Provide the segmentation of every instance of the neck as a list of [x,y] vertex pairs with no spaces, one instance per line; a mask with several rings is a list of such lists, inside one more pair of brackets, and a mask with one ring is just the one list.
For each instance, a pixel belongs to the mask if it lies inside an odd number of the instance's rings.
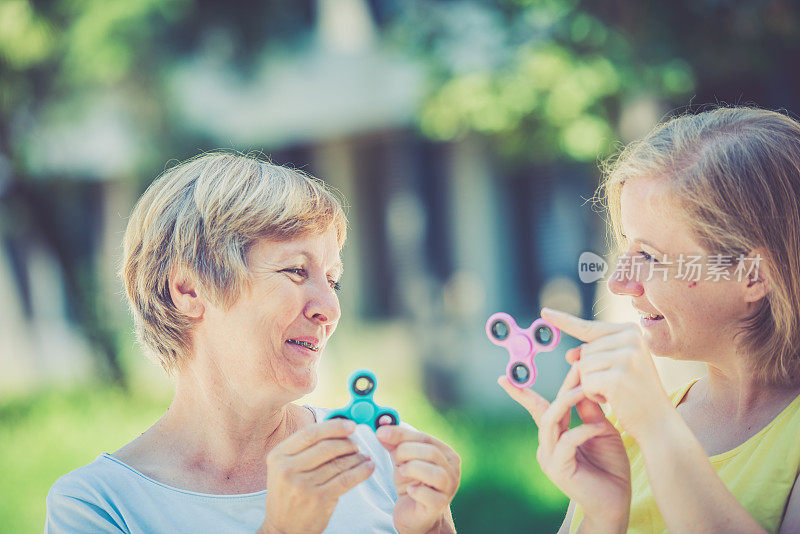
[[287,399],[269,391],[257,393],[242,390],[226,380],[220,371],[189,367],[180,372],[177,378],[176,393],[166,415],[156,424],[160,433],[166,434],[174,445],[180,443],[183,450],[180,454],[188,464],[202,468],[225,472],[249,466],[253,467],[265,465],[266,454],[286,437],[299,428],[298,408]]
[[[800,392],[799,386],[785,386],[768,383],[758,379],[750,357],[731,348],[727,353],[729,357],[717,357],[713,363],[707,363],[707,376],[699,389],[704,403],[722,416],[737,419],[745,419],[754,413],[762,412],[766,408],[776,405],[785,405]],[[717,355],[725,353],[721,350]]]

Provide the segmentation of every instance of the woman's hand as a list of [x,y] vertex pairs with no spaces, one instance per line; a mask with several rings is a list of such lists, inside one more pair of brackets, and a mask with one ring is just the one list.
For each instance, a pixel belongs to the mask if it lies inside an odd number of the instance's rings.
[[377,430],[377,437],[389,452],[395,465],[394,480],[398,498],[394,511],[394,524],[400,534],[411,534],[433,532],[455,532],[449,505],[455,494],[460,481],[460,458],[451,447],[432,436],[399,426],[383,426]]
[[[530,413],[538,427],[539,445],[536,456],[543,471],[560,489],[583,509],[584,515],[581,531],[625,532],[627,525],[631,494],[630,469],[628,458],[619,433],[606,418],[598,404],[588,399],[578,384],[578,370],[573,366],[564,381],[556,398],[552,404],[532,390],[515,388],[504,375],[497,381],[509,395]],[[575,406],[584,425],[569,429],[571,406]]]
[[292,435],[276,446],[267,456],[267,483],[266,518],[259,532],[289,534],[293,533],[312,534],[322,532],[326,527],[340,496],[370,476],[374,470],[374,462],[360,453],[356,443],[347,437],[355,431],[355,423],[348,420],[335,419],[311,425]]
[[585,342],[577,351],[579,355],[572,357],[579,376],[579,383],[588,398],[597,402],[608,403],[623,428],[636,440],[653,429],[657,432],[662,422],[670,418],[674,409],[663,387],[640,328],[633,323],[617,324],[584,320],[567,313],[545,308],[541,311],[543,317],[565,332]]
[[542,316],[567,333],[586,342],[568,358],[577,370],[581,386],[589,398],[608,403],[623,427],[637,442],[641,450],[653,496],[668,530],[678,532],[765,532],[762,528],[734,497],[716,473],[700,443],[672,405],[662,386],[649,351],[638,326],[633,324],[616,324],[584,320],[562,312],[544,309]]

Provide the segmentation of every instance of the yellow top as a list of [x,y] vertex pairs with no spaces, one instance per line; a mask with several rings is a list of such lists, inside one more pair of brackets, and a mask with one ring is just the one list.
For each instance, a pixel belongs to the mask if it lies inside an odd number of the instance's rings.
[[[719,477],[740,503],[760,525],[769,532],[778,532],[791,490],[800,469],[800,395],[774,419],[760,431],[743,443],[731,450],[709,458]],[[632,497],[628,532],[647,534],[668,532],[654,499],[648,480],[643,456],[636,442],[625,432],[620,431],[629,458],[631,469]],[[670,397],[675,407],[679,404],[696,380],[675,391]],[[575,534],[583,517],[581,507],[577,505],[570,526],[570,532]]]

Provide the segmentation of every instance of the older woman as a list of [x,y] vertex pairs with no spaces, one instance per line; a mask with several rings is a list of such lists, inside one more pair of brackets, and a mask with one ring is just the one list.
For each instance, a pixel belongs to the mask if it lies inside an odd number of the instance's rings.
[[165,415],[138,438],[112,454],[102,453],[95,461],[60,478],[48,494],[46,532],[257,532],[270,533],[360,532],[454,532],[449,506],[460,479],[460,457],[445,443],[406,426],[381,427],[377,433],[346,420],[325,420],[326,410],[296,405],[292,402],[316,388],[318,361],[339,320],[338,281],[342,271],[340,252],[346,233],[346,220],[340,204],[323,183],[296,170],[276,166],[248,156],[221,153],[201,156],[170,169],[152,184],[135,206],[124,240],[123,276],[139,339],[176,382],[174,399]]

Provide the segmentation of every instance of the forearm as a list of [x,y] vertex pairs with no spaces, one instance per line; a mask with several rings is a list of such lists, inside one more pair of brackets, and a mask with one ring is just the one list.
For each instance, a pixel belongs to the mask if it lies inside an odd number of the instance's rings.
[[[630,508],[627,508],[623,516],[616,517],[608,516],[602,518],[598,518],[587,515],[585,510],[583,511],[584,515],[580,523],[576,532],[579,534],[623,534],[627,532],[629,514]],[[567,515],[561,527],[557,534],[569,534],[574,516],[575,502],[571,500]]]
[[594,522],[589,518],[584,518],[581,523],[577,531],[578,534],[616,534],[625,533],[627,530],[627,523],[611,524],[599,522],[598,523]]
[[643,455],[650,485],[656,503],[668,530],[675,532],[710,532],[742,533],[764,532],[760,526],[741,505],[725,486],[713,468],[699,442],[677,412],[673,410],[648,429],[644,429],[635,436]]

